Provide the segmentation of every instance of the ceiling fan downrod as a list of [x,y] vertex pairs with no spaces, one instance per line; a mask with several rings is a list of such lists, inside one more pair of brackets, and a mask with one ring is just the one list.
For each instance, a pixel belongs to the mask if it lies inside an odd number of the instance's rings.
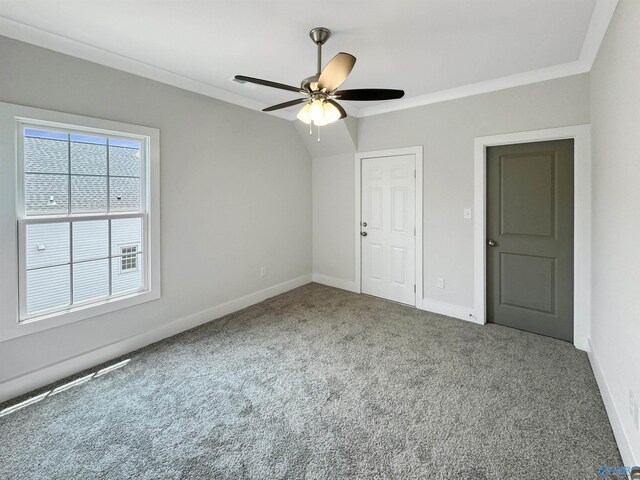
[[317,76],[319,76],[321,72],[322,68],[322,47],[326,41],[330,38],[331,34],[330,30],[324,27],[317,27],[312,29],[309,33],[310,38],[312,39],[317,46]]

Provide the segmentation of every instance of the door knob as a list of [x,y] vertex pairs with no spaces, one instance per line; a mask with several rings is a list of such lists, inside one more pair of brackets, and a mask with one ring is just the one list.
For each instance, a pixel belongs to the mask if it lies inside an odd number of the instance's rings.
[[488,245],[491,246],[495,246],[498,244],[495,241],[490,239],[489,241],[488,239]]
[[365,237],[366,235],[367,237],[367,232],[363,232],[365,231],[361,232],[361,236]]

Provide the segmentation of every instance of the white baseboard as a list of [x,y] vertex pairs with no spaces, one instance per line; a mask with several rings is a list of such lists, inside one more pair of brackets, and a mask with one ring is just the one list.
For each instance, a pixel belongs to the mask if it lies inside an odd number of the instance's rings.
[[423,301],[422,310],[428,311],[471,322],[473,323],[482,324],[475,316],[473,308],[456,305],[425,298]]
[[614,435],[617,444],[624,464],[626,466],[634,466],[640,464],[640,458],[634,459],[631,443],[627,437],[621,423],[619,415],[614,403],[608,384],[598,361],[596,353],[593,350],[590,339],[588,339],[588,349],[587,354],[595,377],[597,382]]
[[275,296],[311,282],[313,277],[309,274],[267,288],[201,311],[172,321],[152,330],[82,354],[9,380],[0,384],[0,403],[99,364],[121,356],[150,344],[258,303],[271,297]]
[[314,282],[326,285],[345,290],[356,293],[360,293],[355,281],[351,281],[325,275],[314,273],[312,277]]
[[589,340],[588,338],[584,338],[580,335],[576,335],[574,331],[574,344],[575,348],[588,353],[591,349]]

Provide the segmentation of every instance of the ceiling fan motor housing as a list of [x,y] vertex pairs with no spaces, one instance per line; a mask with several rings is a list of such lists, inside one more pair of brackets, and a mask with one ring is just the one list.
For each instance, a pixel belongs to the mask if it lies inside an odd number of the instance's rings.
[[301,89],[309,91],[310,91],[314,89],[310,87],[312,83],[317,84],[319,77],[320,76],[316,74],[314,75],[306,78],[301,81]]

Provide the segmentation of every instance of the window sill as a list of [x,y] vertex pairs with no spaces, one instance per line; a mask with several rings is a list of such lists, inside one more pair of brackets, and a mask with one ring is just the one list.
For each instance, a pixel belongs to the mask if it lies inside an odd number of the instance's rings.
[[160,292],[153,290],[147,290],[145,291],[140,291],[130,294],[107,299],[98,303],[92,303],[71,308],[67,310],[50,313],[26,319],[15,323],[11,326],[6,326],[0,333],[0,342],[44,331],[50,329],[123,309],[151,301],[156,300],[160,298]]

